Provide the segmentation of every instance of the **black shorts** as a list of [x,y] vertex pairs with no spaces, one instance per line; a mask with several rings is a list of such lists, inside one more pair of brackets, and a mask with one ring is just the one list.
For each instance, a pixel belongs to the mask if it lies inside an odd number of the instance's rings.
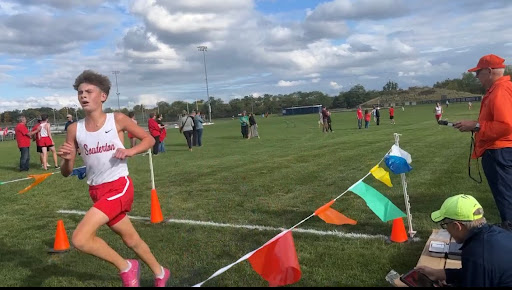
[[50,148],[54,147],[54,145],[50,146],[37,146],[37,150],[35,150],[39,153],[43,153],[42,149],[43,147],[47,148],[47,151],[50,151]]
[[394,116],[390,116],[390,119],[394,119]]

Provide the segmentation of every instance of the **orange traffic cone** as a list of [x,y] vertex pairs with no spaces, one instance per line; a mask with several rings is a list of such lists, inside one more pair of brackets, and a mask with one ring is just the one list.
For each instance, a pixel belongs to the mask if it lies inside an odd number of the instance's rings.
[[151,223],[159,223],[163,221],[163,216],[162,214],[160,205],[157,194],[156,189],[152,189],[151,192]]
[[393,220],[392,232],[391,233],[390,239],[391,241],[399,243],[406,242],[408,239],[404,223],[402,218],[397,218]]
[[49,252],[54,253],[61,253],[69,251],[70,247],[70,246],[66,231],[65,232],[64,224],[62,220],[58,220],[57,225],[57,227],[55,237],[54,245],[53,249],[50,249]]

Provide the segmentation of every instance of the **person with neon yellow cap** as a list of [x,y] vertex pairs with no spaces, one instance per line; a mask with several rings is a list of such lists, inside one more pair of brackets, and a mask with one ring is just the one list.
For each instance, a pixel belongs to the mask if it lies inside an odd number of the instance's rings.
[[445,282],[450,285],[466,287],[512,287],[512,233],[500,227],[487,224],[482,206],[475,198],[469,195],[460,194],[446,199],[439,210],[432,212],[431,218],[434,222],[439,223],[442,228],[447,230],[457,243],[461,244],[461,255],[462,269],[436,269],[425,266],[415,267],[421,272],[428,276],[431,280]]

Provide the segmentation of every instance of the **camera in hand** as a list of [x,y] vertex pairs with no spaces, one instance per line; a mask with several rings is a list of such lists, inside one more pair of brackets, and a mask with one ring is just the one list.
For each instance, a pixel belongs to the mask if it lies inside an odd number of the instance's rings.
[[446,120],[438,120],[438,123],[439,125],[452,126],[455,124],[451,122],[449,122]]

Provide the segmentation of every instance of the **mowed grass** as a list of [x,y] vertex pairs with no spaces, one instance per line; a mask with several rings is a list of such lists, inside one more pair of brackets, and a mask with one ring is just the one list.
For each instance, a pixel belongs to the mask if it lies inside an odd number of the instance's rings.
[[[204,128],[203,147],[188,153],[184,137],[175,129],[169,129],[165,152],[153,158],[156,188],[164,218],[168,218],[240,225],[254,225],[281,228],[290,228],[310,215],[319,207],[336,197],[367,174],[384,156],[394,143],[393,133],[400,133],[400,146],[412,155],[412,170],[407,176],[414,230],[422,241],[399,244],[379,239],[349,238],[294,232],[293,236],[302,272],[302,280],[290,286],[389,286],[384,277],[392,268],[402,274],[415,266],[425,242],[436,225],[430,221],[429,214],[451,195],[462,193],[471,194],[480,201],[490,222],[499,222],[498,214],[485,178],[482,184],[474,183],[467,175],[470,135],[435,123],[433,106],[416,106],[396,109],[396,125],[390,125],[387,110],[382,110],[381,126],[372,122],[369,129],[358,130],[354,112],[335,113],[332,117],[334,133],[324,134],[318,127],[316,115],[257,117],[261,139],[242,140],[238,120],[214,120],[215,124]],[[38,186],[21,196],[16,193],[30,184],[30,180],[0,185],[0,286],[121,286],[117,270],[108,263],[75,250],[59,255],[49,255],[46,250],[53,247],[57,219],[63,219],[69,238],[83,216],[58,213],[59,210],[87,211],[92,205],[85,180],[55,174]],[[172,270],[171,286],[192,286],[205,280],[217,270],[234,262],[247,253],[257,249],[279,232],[229,227],[217,227],[172,223],[152,224],[148,221],[133,220],[135,227],[161,263]],[[392,222],[384,223],[370,210],[359,196],[349,191],[334,204],[333,208],[358,221],[357,225],[330,226],[315,216],[305,222],[298,228],[374,235],[391,235]],[[150,217],[151,182],[148,156],[135,156],[129,160],[130,172],[135,184],[135,197],[131,216]],[[265,286],[269,285],[244,261],[203,285],[212,287]],[[0,182],[27,177],[26,173],[18,173],[19,152],[14,141],[0,142]],[[369,175],[365,180],[405,212],[400,176],[391,174],[394,187],[390,189]],[[479,103],[469,112],[466,104],[451,104],[442,117],[451,121],[478,117]],[[129,258],[135,257],[116,234],[104,227],[97,233],[123,256]],[[42,174],[34,145],[31,149],[31,174]],[[142,265],[142,286],[152,286],[152,274],[147,266]],[[56,145],[63,143],[63,136],[57,136]]]

